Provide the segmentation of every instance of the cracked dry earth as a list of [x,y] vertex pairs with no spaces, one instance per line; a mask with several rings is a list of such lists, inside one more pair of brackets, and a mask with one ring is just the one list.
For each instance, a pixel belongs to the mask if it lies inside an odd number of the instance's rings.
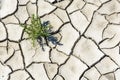
[[[66,0],[62,1],[54,2],[54,0],[47,1],[43,0],[0,0],[0,80],[120,80],[120,23],[120,0]],[[41,47],[37,42],[35,47],[32,46],[31,41],[26,37],[28,37],[23,28],[18,24],[25,23],[30,24],[30,18],[32,14],[38,15],[42,21],[50,21],[54,31],[60,30],[59,34],[55,35],[63,45],[61,46],[57,45],[57,46],[51,44],[50,42],[48,46],[44,46],[46,51],[42,51]]]

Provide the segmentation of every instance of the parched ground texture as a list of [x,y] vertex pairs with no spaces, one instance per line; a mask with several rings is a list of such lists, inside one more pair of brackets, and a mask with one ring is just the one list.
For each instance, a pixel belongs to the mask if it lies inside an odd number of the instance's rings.
[[[0,0],[0,80],[120,80],[120,0],[66,0],[62,1],[54,2],[54,0],[16,0]],[[36,47],[32,47],[31,40],[27,39],[28,35],[25,33],[23,28],[18,24],[25,23],[30,24],[30,18],[32,14],[38,15],[42,21],[50,21],[54,31],[61,30],[58,34],[55,35],[63,45],[61,46],[57,45],[57,46],[50,44],[44,46],[45,50],[46,51],[42,51],[41,46],[36,42]]]

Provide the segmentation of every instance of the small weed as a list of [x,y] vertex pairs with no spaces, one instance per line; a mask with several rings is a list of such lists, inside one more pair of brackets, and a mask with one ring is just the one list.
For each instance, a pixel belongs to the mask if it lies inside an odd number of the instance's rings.
[[52,30],[52,24],[51,26],[49,21],[44,21],[42,24],[40,18],[37,16],[36,18],[33,14],[31,20],[31,21],[31,24],[21,24],[21,26],[25,28],[26,29],[24,29],[27,34],[28,34],[28,39],[29,37],[32,41],[33,46],[35,46],[35,40],[37,40],[37,42],[41,45],[43,52],[44,50],[43,44],[44,46],[43,40],[46,40],[46,42],[49,41],[53,43],[51,44],[58,45],[62,45],[61,42],[60,44],[58,40],[56,36],[55,38],[53,35],[54,32]]

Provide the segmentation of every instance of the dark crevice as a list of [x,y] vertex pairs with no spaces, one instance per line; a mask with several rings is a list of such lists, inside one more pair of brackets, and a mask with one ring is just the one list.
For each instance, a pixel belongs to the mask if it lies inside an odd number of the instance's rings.
[[36,5],[35,3],[36,7],[36,15],[38,15],[38,7],[37,3],[38,5],[38,0],[36,0]]
[[70,15],[78,11],[81,11],[82,13],[82,9],[86,6],[87,3],[85,3],[81,9],[78,9],[71,12],[68,14]]
[[25,58],[23,53],[22,48],[19,42],[19,46],[21,53],[21,57],[22,55],[24,69],[28,74],[31,78],[31,79],[35,80],[31,74],[26,68]]
[[114,77],[114,80],[117,80],[116,77],[115,73],[113,73]]
[[3,19],[7,18],[7,17],[12,15],[16,13],[18,9],[18,0],[17,1],[16,10],[12,13],[7,15],[4,17],[0,19],[0,21]]
[[13,53],[6,61],[5,59],[4,64],[6,64],[15,54],[15,49]]
[[[18,18],[16,14],[13,15],[15,16],[19,23],[18,25],[20,25],[20,24],[26,24],[30,17],[28,10],[27,10],[27,6],[20,6],[20,7],[25,7],[26,10],[28,15],[27,19],[23,23],[20,21],[19,17]],[[19,7],[19,6],[18,6]],[[19,13],[19,12],[18,13]]]
[[100,62],[106,57],[107,57],[105,54],[104,56],[100,58],[97,62],[92,65],[85,70],[80,77],[79,80],[81,80],[81,79],[85,73],[86,72],[93,67]]
[[81,38],[80,32],[79,31],[79,36],[75,42],[74,43],[71,49],[70,55],[73,55],[73,52],[75,47]]
[[24,54],[22,50],[22,48],[19,42],[19,47],[21,54],[23,61],[24,69],[26,66]]
[[94,67],[94,66],[100,62],[106,57],[107,57],[109,56],[105,55],[103,56],[96,62],[89,67],[90,68]]
[[9,65],[7,65],[12,72],[13,72],[13,70],[11,66]]
[[119,27],[120,23],[109,23],[112,25],[118,25]]
[[54,0],[55,1],[51,3],[54,4],[64,1],[65,0],[58,0],[60,1]]
[[42,18],[43,18],[43,17],[52,13],[56,10],[57,10],[57,6],[55,9],[50,12],[45,14],[39,17]]
[[65,10],[72,4],[74,0],[70,0],[72,1],[65,7]]
[[20,25],[20,21],[18,17],[14,14],[15,17],[18,21]]
[[19,41],[13,41],[15,40],[6,39],[10,42],[19,43]]
[[5,22],[0,21],[3,25],[6,33],[6,38],[0,41],[1,42],[3,42],[7,40],[8,38],[8,32],[5,24],[3,23]]
[[101,80],[99,79],[103,76],[101,74],[98,79],[99,80]]
[[100,7],[98,5],[90,2],[87,2],[87,0],[84,0],[84,2],[85,2],[88,4],[95,5],[93,6]]
[[24,70],[28,73],[28,74],[32,80],[36,80],[35,79],[27,69]]
[[99,8],[98,9],[98,10],[104,5],[110,2],[111,1],[113,0],[109,0],[101,4]]
[[106,55],[102,50],[98,44],[97,45],[96,41],[91,38],[89,38],[84,35],[82,35],[83,37],[90,40],[97,46],[98,50],[104,54],[105,55]]
[[31,77],[29,77],[25,80],[27,80],[31,79]]
[[73,24],[70,17],[68,12],[66,11],[68,17],[71,25],[78,33],[79,31]]
[[89,65],[83,61],[83,60],[78,57],[74,55],[73,56],[79,60],[88,67],[89,67]]
[[104,18],[105,16],[105,21],[106,19],[109,25],[110,23],[110,22],[107,18],[107,16],[113,15],[111,14],[109,15],[105,15]]
[[6,66],[12,71],[13,71],[11,67],[12,66],[6,65],[0,61],[0,64],[1,62],[2,66]]
[[83,14],[81,15],[85,15],[84,16],[89,23],[89,20],[87,16],[81,11],[79,12]]
[[[23,39],[24,41],[23,37],[25,32],[26,27],[24,27],[22,31],[21,37],[19,41],[20,43]],[[24,24],[27,24],[27,20],[28,21],[30,17],[28,17],[28,18],[25,22]]]
[[114,80],[117,80],[115,73],[114,74]]
[[100,80],[102,76],[103,75],[101,75],[98,80]]
[[98,10],[105,4],[111,1],[112,0],[105,2],[99,6],[97,10],[94,11],[90,22],[86,29],[85,30],[82,35],[84,35],[92,23],[93,22],[94,16],[97,11]]
[[24,41],[23,37],[25,32],[25,27],[22,31],[21,37],[19,41],[20,43],[23,39]]
[[114,61],[110,56],[108,56],[110,59],[111,60],[119,67],[120,67],[119,64]]
[[9,47],[8,42],[8,33],[6,25],[5,26],[4,22],[1,21],[1,22],[3,25],[5,29],[6,33],[6,39],[5,39],[1,41],[0,42],[7,41],[7,47],[6,45],[7,54],[8,52],[8,45]]
[[90,79],[85,76],[84,77],[84,78],[88,80]]
[[58,30],[50,34],[52,34],[52,35],[57,33],[60,32],[62,27],[67,24],[71,22],[68,22],[70,21],[66,22],[59,27]]
[[28,68],[32,65],[35,64],[39,64],[43,62],[33,62],[31,63],[25,67]]
[[28,74],[31,78],[31,79],[35,80],[31,74],[26,68],[25,58],[23,53],[22,48],[19,42],[19,46],[21,53],[21,54],[23,61],[24,69]]
[[8,39],[3,39],[5,40],[1,40],[0,43],[4,42]]
[[[72,3],[74,0],[70,0],[70,1],[66,7],[64,9],[51,3],[47,1],[44,2],[47,2],[51,5],[56,7],[62,10],[66,10]],[[66,0],[64,0],[64,1],[65,1]]]
[[[115,33],[111,38],[107,38],[103,39],[104,41],[107,40],[109,41],[113,39],[116,35]],[[103,42],[102,40],[101,44]]]
[[88,4],[83,0],[85,3],[80,10],[81,10]]
[[106,38],[102,40],[97,44],[99,45],[105,41],[109,39],[110,38]]
[[65,10],[63,9],[62,8],[52,4],[52,3],[49,2],[45,0],[45,2],[46,2],[53,6],[62,10]]
[[53,80],[54,80],[59,73],[59,67],[58,65],[57,72],[52,79]]
[[78,9],[70,13],[68,14],[71,15],[76,12],[81,10],[82,9]]
[[28,10],[28,6],[27,5],[31,2],[29,1],[26,6],[26,9],[27,13],[29,16],[30,18],[30,14]]
[[26,2],[28,3],[22,4],[18,4],[18,6],[27,6],[27,4],[31,1]]
[[47,77],[48,77],[49,80],[51,80],[48,73],[47,72],[46,67],[45,69],[45,64],[43,64],[44,69]]
[[56,48],[57,51],[67,56],[71,56],[62,51]]
[[94,66],[96,70],[97,70],[100,75],[102,75],[100,71],[98,70],[96,66]]
[[111,73],[114,73],[116,71],[112,71],[110,72],[109,72],[102,74],[103,76]]
[[65,79],[62,75],[58,75],[61,76],[63,80],[65,80]]
[[[26,68],[29,68],[31,65],[36,64],[48,63],[50,62],[33,62],[35,61],[31,62],[28,66],[27,64]],[[56,64],[56,63],[55,62],[55,64]]]
[[11,74],[12,74],[18,71],[23,71],[25,69],[18,69],[16,70],[15,70],[8,74],[9,75],[7,80],[11,80]]
[[35,80],[31,74],[26,68],[25,58],[23,53],[22,48],[19,42],[19,46],[21,53],[21,54],[23,61],[24,69],[28,74],[31,78],[31,79]]
[[103,48],[100,49],[112,49],[118,46],[119,46],[120,42],[119,40],[119,43],[118,43],[112,47],[106,48],[105,47]]
[[[59,65],[57,71],[57,73],[52,80],[59,74],[61,73],[59,73],[61,66],[62,66],[67,63],[68,59],[69,61],[70,55],[65,61],[65,62]],[[64,77],[62,78],[65,80]],[[62,75],[61,74],[61,76],[62,76]]]
[[116,80],[115,77],[114,71],[113,71],[111,72],[110,72],[103,74],[103,76],[111,74],[113,74],[113,76],[114,80]]
[[108,28],[109,24],[108,23],[104,29],[103,28],[102,35],[102,39],[104,39],[104,33],[107,28]]
[[56,15],[59,20],[60,18],[60,20],[63,24],[64,22],[57,14],[54,13],[52,14]]
[[[67,60],[68,61],[70,57],[69,55],[68,57],[65,61],[65,62],[59,65],[58,70],[59,72],[59,68],[63,65],[66,64]],[[60,50],[60,52],[61,52],[61,51]]]
[[96,9],[93,13],[92,17],[90,22],[82,34],[83,35],[84,35],[92,23],[94,18],[94,14],[96,13]]
[[53,63],[51,57],[51,53],[52,55],[51,50],[52,52],[52,47],[49,51],[49,59],[51,62],[52,63]]

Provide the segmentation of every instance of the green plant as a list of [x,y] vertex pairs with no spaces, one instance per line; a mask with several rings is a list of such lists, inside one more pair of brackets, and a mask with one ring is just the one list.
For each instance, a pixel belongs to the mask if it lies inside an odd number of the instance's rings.
[[49,41],[56,45],[56,44],[61,45],[63,44],[59,43],[57,37],[55,37],[53,36],[54,32],[52,32],[52,26],[51,26],[49,21],[44,21],[42,24],[40,19],[37,15],[36,18],[33,14],[32,16],[31,20],[31,24],[22,24],[20,25],[26,29],[24,29],[25,31],[28,35],[28,36],[32,41],[33,46],[35,46],[35,40],[37,40],[42,47],[43,51],[44,50],[43,46],[44,42],[43,44],[43,39],[47,41]]

